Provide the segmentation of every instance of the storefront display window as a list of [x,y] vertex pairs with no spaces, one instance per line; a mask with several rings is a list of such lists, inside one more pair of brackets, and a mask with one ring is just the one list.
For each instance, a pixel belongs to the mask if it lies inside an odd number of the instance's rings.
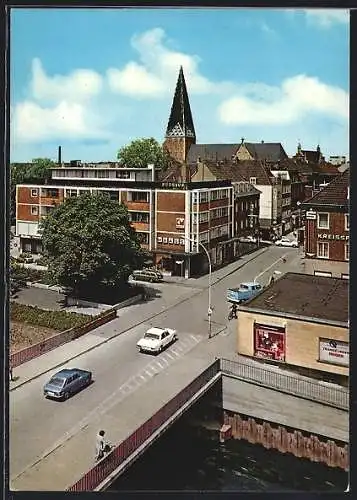
[[267,325],[264,325],[255,323],[254,328],[254,356],[272,359],[278,361],[285,361],[285,328]]

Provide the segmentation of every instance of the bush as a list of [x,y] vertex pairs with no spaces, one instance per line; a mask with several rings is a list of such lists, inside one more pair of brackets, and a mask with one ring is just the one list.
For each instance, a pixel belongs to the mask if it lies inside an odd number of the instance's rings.
[[35,261],[36,265],[43,266],[47,266],[48,264],[47,258],[43,256],[40,257],[40,258]]
[[37,307],[20,304],[11,301],[10,306],[10,320],[25,323],[30,325],[50,328],[59,331],[63,331],[87,323],[95,318],[94,316],[85,315],[74,313],[70,313],[63,311],[51,311],[43,310]]

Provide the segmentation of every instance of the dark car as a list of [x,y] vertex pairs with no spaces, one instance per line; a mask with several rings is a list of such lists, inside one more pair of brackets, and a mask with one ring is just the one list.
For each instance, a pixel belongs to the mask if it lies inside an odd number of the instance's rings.
[[44,396],[47,397],[56,399],[65,400],[75,393],[79,392],[84,387],[88,386],[92,381],[92,372],[74,368],[72,369],[64,369],[56,373],[44,386]]

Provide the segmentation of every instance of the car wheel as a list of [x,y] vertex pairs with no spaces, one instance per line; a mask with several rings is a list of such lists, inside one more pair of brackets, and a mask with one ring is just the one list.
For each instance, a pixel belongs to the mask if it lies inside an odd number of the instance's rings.
[[177,335],[174,335],[173,338],[173,342],[177,341],[178,339]]
[[69,392],[65,392],[63,398],[65,400],[67,400],[70,396]]

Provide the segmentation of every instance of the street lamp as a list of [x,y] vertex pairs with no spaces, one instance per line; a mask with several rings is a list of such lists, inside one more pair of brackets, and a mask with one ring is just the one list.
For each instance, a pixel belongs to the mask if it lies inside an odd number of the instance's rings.
[[211,321],[212,311],[211,296],[212,274],[212,270],[211,259],[208,251],[206,247],[200,242],[188,237],[185,237],[187,240],[197,245],[197,244],[201,246],[207,256],[209,268],[209,275],[208,280],[209,278],[208,291],[208,308],[207,312],[208,320],[208,337],[211,338],[212,323]]

